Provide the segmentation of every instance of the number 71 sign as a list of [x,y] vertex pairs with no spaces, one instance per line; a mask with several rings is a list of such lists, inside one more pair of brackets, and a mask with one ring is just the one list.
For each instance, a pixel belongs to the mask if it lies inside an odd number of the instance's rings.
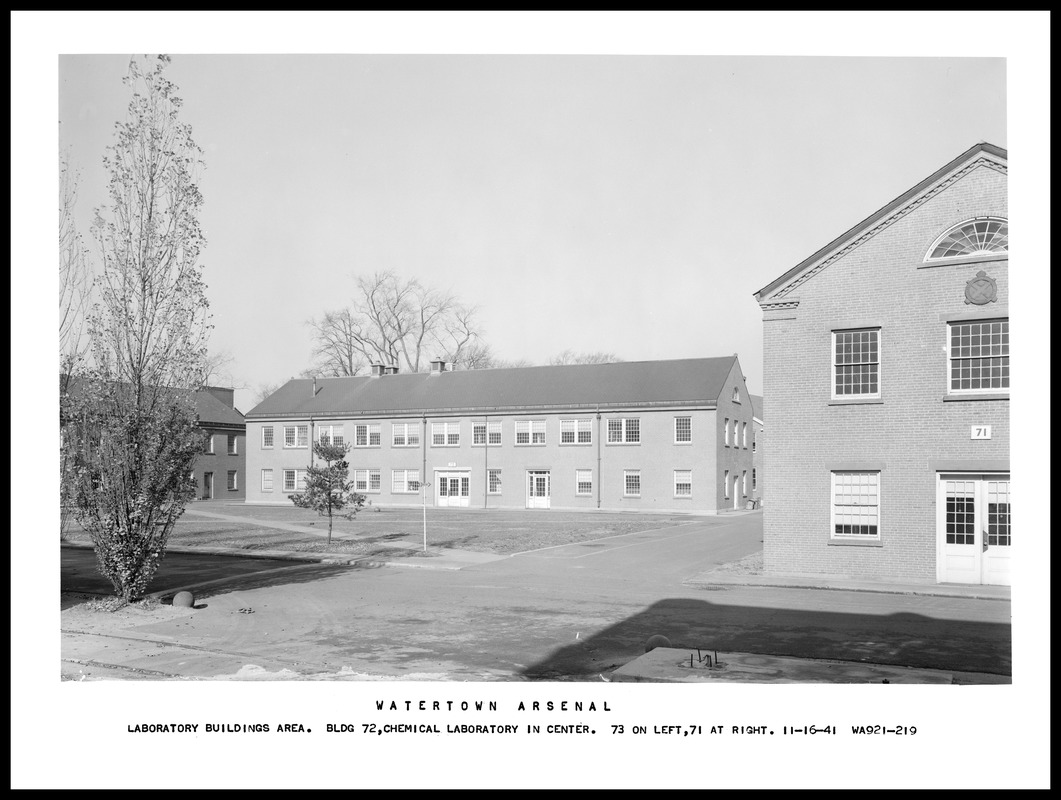
[[980,439],[988,440],[992,438],[992,430],[990,425],[973,425],[971,428],[971,439],[975,440]]

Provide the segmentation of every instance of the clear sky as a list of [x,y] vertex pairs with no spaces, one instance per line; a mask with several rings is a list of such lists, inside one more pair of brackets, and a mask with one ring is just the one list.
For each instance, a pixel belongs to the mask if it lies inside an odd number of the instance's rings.
[[[1024,531],[1037,542],[1014,564],[1014,685],[1007,687],[914,687],[881,696],[870,687],[728,687],[725,693],[675,695],[666,687],[607,687],[621,710],[666,724],[824,724],[841,720],[922,726],[916,740],[882,742],[888,767],[866,772],[865,742],[722,741],[690,748],[660,740],[552,739],[550,747],[405,736],[386,749],[361,739],[132,741],[124,727],[132,722],[364,721],[371,699],[593,699],[595,685],[335,683],[214,685],[145,681],[60,687],[56,676],[58,568],[57,427],[37,423],[58,413],[55,373],[57,151],[66,145],[82,174],[81,219],[105,198],[101,159],[129,99],[121,80],[131,53],[165,53],[205,160],[202,263],[215,325],[213,349],[229,353],[238,407],[248,412],[259,384],[280,382],[310,366],[311,341],[305,320],[348,302],[355,275],[390,269],[478,304],[487,339],[501,358],[542,363],[563,349],[612,352],[627,360],[739,354],[752,392],[762,389],[761,315],[752,294],[980,140],[1009,148],[1014,336],[1012,418],[1013,473],[1027,476],[1022,486],[1049,486],[1049,285],[1050,65],[1048,12],[19,12],[12,15],[12,564],[12,623],[13,787],[258,786],[304,788],[422,783],[425,788],[460,786],[683,788],[810,787],[1042,788],[1048,786],[1049,734],[1039,710],[1049,679],[1049,541],[1048,504],[1021,504]],[[968,759],[970,730],[980,753],[988,741],[1014,742],[1009,759]]]
[[[228,369],[240,409],[250,410],[258,385],[283,381],[310,366],[312,341],[306,320],[349,303],[357,276],[385,269],[452,292],[479,309],[486,339],[501,358],[542,364],[564,349],[613,352],[627,361],[739,354],[752,393],[762,388],[761,313],[751,294],[979,140],[1006,147],[1006,66],[1004,58],[876,57],[726,57],[702,55],[187,55],[176,52],[168,73],[185,101],[183,114],[204,154],[202,225],[208,242],[201,259],[215,326],[211,346],[232,356]],[[86,227],[93,204],[103,201],[106,177],[100,161],[130,98],[123,81],[129,55],[62,55],[59,60],[59,136],[83,178],[79,212]]]

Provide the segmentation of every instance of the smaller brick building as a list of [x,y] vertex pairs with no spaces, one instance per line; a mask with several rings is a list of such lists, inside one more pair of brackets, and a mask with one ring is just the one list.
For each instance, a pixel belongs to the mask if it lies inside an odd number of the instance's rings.
[[202,456],[197,460],[193,474],[197,488],[196,499],[221,499],[244,500],[246,495],[245,481],[246,469],[246,424],[243,416],[234,406],[234,390],[230,388],[206,387],[195,394],[196,407],[200,426],[209,436]]

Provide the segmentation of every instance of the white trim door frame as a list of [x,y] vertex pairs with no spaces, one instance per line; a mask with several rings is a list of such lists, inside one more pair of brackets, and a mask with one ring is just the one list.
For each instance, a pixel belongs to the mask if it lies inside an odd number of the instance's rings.
[[550,508],[551,500],[551,474],[549,470],[527,470],[527,508]]
[[1010,475],[1006,473],[939,473],[937,477],[937,580],[942,583],[1010,585],[1012,546]]
[[435,470],[435,502],[438,507],[468,507],[470,503],[470,470],[457,470],[443,471]]

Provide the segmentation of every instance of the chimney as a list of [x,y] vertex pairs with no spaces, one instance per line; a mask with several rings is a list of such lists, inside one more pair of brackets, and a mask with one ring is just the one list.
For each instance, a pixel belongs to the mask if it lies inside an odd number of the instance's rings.
[[382,363],[378,362],[374,362],[371,366],[371,376],[376,377],[386,374],[386,369]]
[[446,370],[446,362],[441,357],[437,357],[430,362],[431,367],[430,374],[440,374]]
[[315,397],[318,391],[317,384],[317,379],[314,375],[312,386],[312,397]]
[[394,365],[386,367],[386,374],[395,375],[399,373],[399,368],[397,365]]

